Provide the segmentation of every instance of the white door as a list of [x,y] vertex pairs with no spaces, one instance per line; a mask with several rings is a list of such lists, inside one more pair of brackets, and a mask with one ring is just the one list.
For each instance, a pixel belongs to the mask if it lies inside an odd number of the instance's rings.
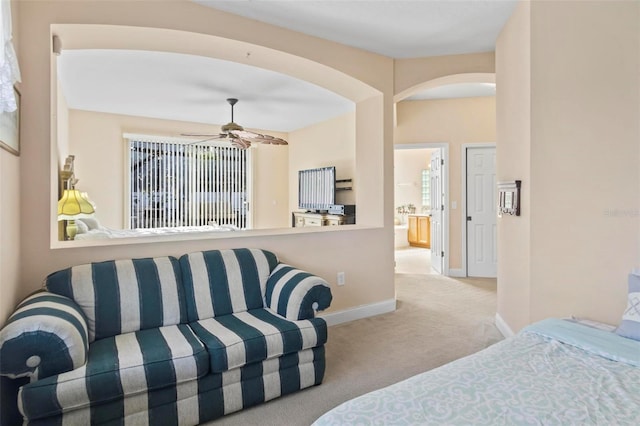
[[431,257],[431,267],[440,274],[443,270],[443,258],[444,254],[443,235],[443,218],[444,204],[443,177],[443,163],[441,150],[439,149],[431,154],[430,187],[431,201],[430,199],[431,215],[430,243]]
[[467,166],[467,202],[466,206],[467,214],[467,275],[473,277],[497,277],[497,233],[496,228],[497,208],[496,185],[496,147],[479,147],[477,148],[467,148],[466,160]]

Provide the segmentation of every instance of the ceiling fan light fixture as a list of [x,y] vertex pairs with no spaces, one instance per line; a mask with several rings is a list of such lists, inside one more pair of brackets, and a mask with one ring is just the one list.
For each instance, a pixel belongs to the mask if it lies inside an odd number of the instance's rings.
[[232,121],[226,124],[221,127],[222,132],[239,131],[244,131],[244,128],[241,126],[237,124]]

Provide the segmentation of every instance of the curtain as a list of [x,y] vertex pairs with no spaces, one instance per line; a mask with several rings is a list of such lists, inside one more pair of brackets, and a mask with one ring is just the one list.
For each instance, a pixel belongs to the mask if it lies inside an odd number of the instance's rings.
[[0,97],[0,112],[11,112],[17,110],[15,95],[13,87],[15,83],[21,81],[20,72],[16,54],[13,46],[12,37],[11,4],[11,0],[0,0]]

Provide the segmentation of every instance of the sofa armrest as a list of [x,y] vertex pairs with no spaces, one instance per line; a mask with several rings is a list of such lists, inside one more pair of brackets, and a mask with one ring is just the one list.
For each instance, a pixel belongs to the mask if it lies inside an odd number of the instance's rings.
[[268,308],[289,319],[296,320],[309,319],[315,317],[315,311],[325,310],[330,305],[332,298],[331,292],[327,282],[323,279],[285,264],[281,263],[273,271],[267,279],[265,300]]
[[88,353],[88,336],[87,321],[80,307],[71,299],[45,291],[41,291],[29,296],[20,303],[0,332],[0,375],[12,378],[28,377],[33,381],[75,369],[85,364]]

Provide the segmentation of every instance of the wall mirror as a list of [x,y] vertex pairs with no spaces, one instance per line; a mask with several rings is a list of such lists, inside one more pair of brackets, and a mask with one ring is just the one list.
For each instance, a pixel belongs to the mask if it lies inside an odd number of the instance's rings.
[[[94,218],[79,227],[76,239],[106,239],[136,235],[128,231],[133,228],[148,229],[139,236],[156,236],[159,228],[180,228],[179,233],[225,232],[225,236],[234,236],[232,231],[285,229],[292,227],[292,212],[298,210],[298,170],[335,165],[338,179],[355,179],[356,101],[369,95],[361,83],[351,85],[351,93],[339,94],[320,85],[319,73],[311,73],[307,79],[260,67],[269,53],[257,46],[214,37],[184,33],[185,40],[176,37],[159,47],[153,29],[96,25],[52,25],[52,103],[55,107],[52,141],[58,161],[52,175],[58,175],[68,155],[74,155],[75,188],[95,206]],[[251,131],[287,140],[289,145],[255,143],[248,149],[237,150],[225,140],[212,140],[206,137],[187,137],[186,133],[220,135],[222,125],[231,120]],[[339,193],[337,203],[355,204],[356,194],[355,189]],[[227,98],[237,98],[233,120]],[[63,226],[58,225],[58,241],[67,239]],[[60,178],[57,193],[52,196],[59,198],[65,188]]]

